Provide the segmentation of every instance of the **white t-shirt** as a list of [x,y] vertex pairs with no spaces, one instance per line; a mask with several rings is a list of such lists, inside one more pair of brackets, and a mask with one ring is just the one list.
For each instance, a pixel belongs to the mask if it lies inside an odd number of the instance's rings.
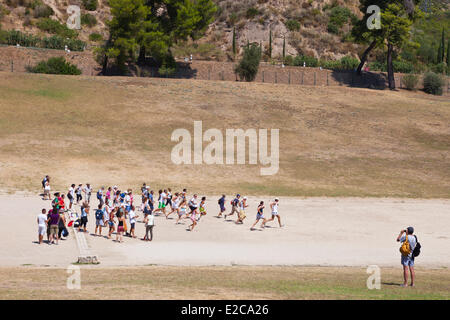
[[85,185],[84,190],[86,194],[91,194],[91,188],[90,188],[86,186]]
[[135,216],[135,212],[132,210],[130,210],[128,214],[129,214],[130,223],[135,223],[136,221]]
[[50,186],[48,182],[46,182],[45,185],[44,189],[49,191],[50,190]]
[[161,192],[161,196],[159,201],[160,203],[164,203],[166,196],[167,195],[163,192],[162,194]]
[[74,188],[70,187],[69,190],[69,192],[73,198],[74,196]]
[[132,204],[131,203],[131,199],[130,195],[126,195],[125,198],[125,203],[128,205]]
[[38,216],[38,225],[41,226],[46,226],[46,224],[47,216],[45,214],[41,213]]
[[151,214],[149,215],[148,216],[148,220],[147,225],[149,226],[153,226],[154,224],[154,216],[155,215]]

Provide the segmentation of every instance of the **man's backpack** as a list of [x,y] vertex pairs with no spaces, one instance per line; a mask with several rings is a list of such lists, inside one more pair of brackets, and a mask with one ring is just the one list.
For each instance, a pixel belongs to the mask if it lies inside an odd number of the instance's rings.
[[407,236],[406,234],[405,239],[400,248],[400,251],[403,256],[407,256],[411,253],[411,249],[410,244],[408,240],[408,234]]
[[97,193],[97,199],[100,199],[98,200],[102,199],[102,195],[99,190]]
[[97,209],[95,216],[96,216],[96,219],[102,219],[103,217],[103,211],[101,209]]
[[413,251],[412,256],[415,257],[419,256],[420,254],[421,249],[421,245],[418,241],[416,236],[415,235],[416,241],[416,245]]

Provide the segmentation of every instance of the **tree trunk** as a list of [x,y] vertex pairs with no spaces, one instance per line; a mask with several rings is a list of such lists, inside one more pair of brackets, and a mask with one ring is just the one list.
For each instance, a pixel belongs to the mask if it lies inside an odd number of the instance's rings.
[[387,61],[388,81],[389,85],[389,89],[394,90],[395,88],[395,82],[393,66],[392,59],[393,49],[393,45],[390,43],[388,43]]
[[145,63],[145,57],[146,51],[144,46],[141,46],[140,49],[139,53],[138,62],[137,60],[138,65],[144,65]]
[[361,71],[367,59],[367,57],[371,50],[375,47],[376,41],[374,40],[364,52],[361,58],[361,61],[357,69],[357,74],[360,75],[361,75]]

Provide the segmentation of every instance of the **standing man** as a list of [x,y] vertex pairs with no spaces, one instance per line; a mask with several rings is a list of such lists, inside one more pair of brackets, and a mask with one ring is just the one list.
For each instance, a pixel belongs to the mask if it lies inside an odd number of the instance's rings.
[[92,191],[92,189],[89,183],[87,183],[83,190],[83,191],[85,194],[85,199],[88,205],[90,203],[90,199]]
[[99,234],[98,234],[100,237],[102,232],[102,228],[104,225],[104,212],[102,208],[102,204],[99,204],[95,214],[96,220],[95,235],[97,235],[97,229],[98,231],[99,229]]
[[72,184],[68,191],[68,192],[67,196],[70,202],[69,207],[69,209],[72,209],[73,201],[74,203],[75,193],[75,184]]
[[47,225],[49,221],[49,219],[46,214],[46,209],[42,209],[42,212],[38,215],[37,219],[38,227],[38,240],[39,244],[42,244],[43,240],[43,237],[47,230]]
[[413,235],[414,231],[414,227],[409,227],[404,230],[401,230],[396,240],[402,243],[400,250],[401,254],[401,262],[403,269],[404,283],[400,286],[404,287],[408,287],[408,268],[411,274],[411,287],[414,287],[415,276],[414,265],[414,260],[413,251],[417,244],[417,238]]

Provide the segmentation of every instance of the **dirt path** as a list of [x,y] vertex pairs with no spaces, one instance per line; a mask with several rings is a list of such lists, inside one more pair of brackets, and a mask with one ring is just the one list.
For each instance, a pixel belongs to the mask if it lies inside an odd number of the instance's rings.
[[[280,198],[280,212],[285,226],[281,228],[274,222],[268,223],[271,227],[264,230],[250,231],[250,226],[254,221],[257,199],[250,197],[250,205],[244,226],[213,217],[217,214],[216,197],[209,197],[207,205],[208,215],[201,220],[197,228],[192,232],[186,231],[188,220],[184,220],[185,225],[174,225],[175,220],[156,217],[155,238],[151,243],[125,237],[125,242],[120,244],[102,237],[87,236],[88,243],[101,260],[101,266],[142,265],[156,264],[177,265],[290,265],[361,266],[372,264],[383,266],[398,266],[400,262],[398,246],[395,239],[400,229],[411,225],[415,227],[423,249],[417,263],[424,267],[450,267],[450,249],[448,245],[450,216],[450,200],[423,200],[334,198]],[[34,243],[37,231],[36,216],[42,207],[49,208],[49,201],[44,202],[36,196],[0,195],[0,214],[2,221],[0,229],[5,240],[0,245],[0,250],[5,253],[0,256],[0,266],[15,266],[24,264],[65,266],[76,260],[78,251],[73,235],[58,246],[38,245]],[[88,230],[93,233],[95,226],[94,213],[91,213]],[[140,221],[137,225],[138,238],[144,235],[144,225]]]

